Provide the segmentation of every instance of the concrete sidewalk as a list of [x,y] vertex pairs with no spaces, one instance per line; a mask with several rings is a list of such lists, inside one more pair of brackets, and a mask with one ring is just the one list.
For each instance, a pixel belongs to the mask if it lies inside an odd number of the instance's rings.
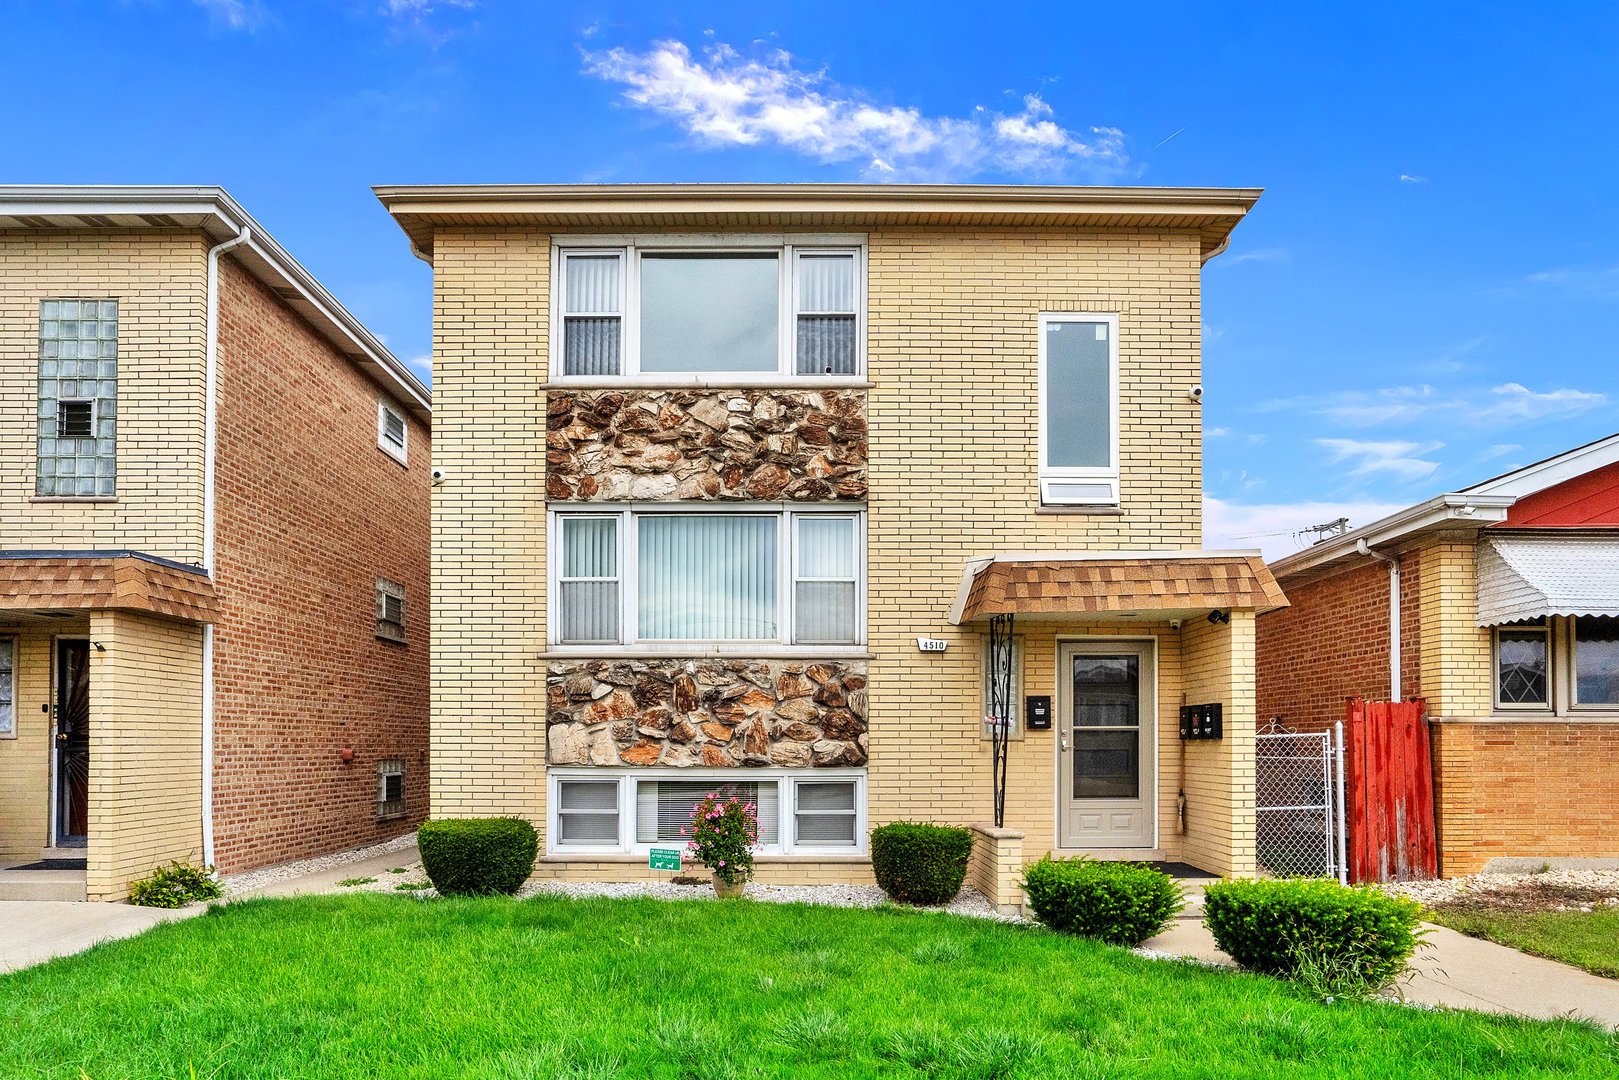
[[193,917],[206,910],[205,904],[174,910],[144,908],[122,903],[22,900],[0,902],[0,974],[83,951],[101,942],[135,936],[160,923]]
[[[1405,1000],[1426,1005],[1499,1013],[1536,1019],[1585,1018],[1619,1030],[1619,981],[1598,977],[1577,968],[1533,956],[1441,927],[1424,924],[1429,933],[1412,964],[1414,975],[1402,985]],[[1166,932],[1146,942],[1144,948],[1172,955],[1229,965],[1234,962],[1219,950],[1203,921],[1200,895]]]

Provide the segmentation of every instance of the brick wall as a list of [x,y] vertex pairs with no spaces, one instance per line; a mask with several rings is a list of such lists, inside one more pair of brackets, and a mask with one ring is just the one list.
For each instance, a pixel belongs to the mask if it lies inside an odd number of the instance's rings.
[[[869,807],[872,826],[901,817],[968,823],[990,811],[989,744],[981,737],[983,628],[953,626],[948,615],[966,559],[1000,550],[1194,549],[1201,544],[1201,416],[1185,392],[1201,380],[1199,240],[1194,234],[1143,230],[881,229],[869,234],[869,639],[871,644]],[[544,433],[550,253],[548,236],[534,230],[452,229],[435,234],[435,420],[439,463],[451,478],[435,495],[433,542],[437,617],[433,642],[434,803],[436,815],[518,813],[544,823],[544,738],[545,546]],[[1043,311],[1118,312],[1121,318],[1121,514],[1040,513],[1037,485],[1037,315]],[[1024,693],[1053,693],[1058,638],[1087,635],[1159,636],[1160,830],[1174,853],[1175,711],[1180,702],[1180,638],[1163,623],[1118,619],[1105,623],[1026,623]],[[1039,732],[1014,745],[1007,825],[1027,833],[1025,852],[1035,858],[1053,843],[1055,733]],[[1252,724],[1251,663],[1238,656],[1227,672],[1228,725]],[[918,654],[918,635],[945,638],[945,654]]]
[[[1391,692],[1389,673],[1389,568],[1381,561],[1361,557],[1342,570],[1314,580],[1281,582],[1291,606],[1261,615],[1257,621],[1257,714],[1261,725],[1275,716],[1297,731],[1321,730],[1344,718],[1344,699],[1350,696],[1387,701]],[[1422,562],[1418,552],[1401,554],[1401,672],[1403,697],[1418,696],[1422,691]]]
[[[54,232],[0,234],[0,549],[130,548],[196,564],[202,557],[206,273],[204,240],[197,231]],[[119,300],[117,494],[114,500],[35,500],[40,301],[51,298],[91,298]]]
[[1438,820],[1440,873],[1448,877],[1477,872],[1492,858],[1619,857],[1619,727],[1611,721],[1552,721],[1441,723],[1432,725],[1435,793]]
[[172,860],[201,861],[202,626],[128,612],[103,610],[90,613],[89,637],[102,647],[90,649],[90,767],[86,895],[92,900],[117,900],[126,897],[128,884]]
[[[223,613],[215,631],[215,809],[217,861],[226,873],[387,839],[414,826],[428,810],[427,703],[429,615],[428,566],[430,433],[411,417],[406,468],[376,446],[378,387],[229,257],[222,260],[218,402],[216,567]],[[375,638],[375,583],[379,575],[406,586],[406,644]],[[407,815],[377,820],[377,762],[390,757],[404,759]],[[345,745],[356,752],[351,765],[338,760]]]

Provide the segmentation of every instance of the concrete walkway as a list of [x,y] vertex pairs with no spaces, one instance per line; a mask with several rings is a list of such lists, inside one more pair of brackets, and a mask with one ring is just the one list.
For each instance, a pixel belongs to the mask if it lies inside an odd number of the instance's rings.
[[199,904],[176,910],[145,908],[122,903],[106,903],[24,900],[20,901],[0,901],[0,974],[83,951],[101,942],[135,936],[160,923],[192,917],[206,911],[206,906]]
[[[1596,976],[1574,967],[1536,957],[1441,927],[1424,924],[1429,932],[1426,946],[1413,961],[1414,975],[1402,985],[1405,1000],[1426,1005],[1500,1013],[1538,1019],[1556,1019],[1574,1016],[1593,1020],[1611,1029],[1619,1029],[1619,981]],[[1231,957],[1219,950],[1202,920],[1202,893],[1189,898],[1188,908],[1167,931],[1145,943],[1145,949],[1202,961],[1232,965]]]

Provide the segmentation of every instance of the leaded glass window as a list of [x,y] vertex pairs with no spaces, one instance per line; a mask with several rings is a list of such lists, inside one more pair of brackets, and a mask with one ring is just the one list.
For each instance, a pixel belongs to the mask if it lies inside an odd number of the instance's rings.
[[41,496],[112,497],[116,488],[116,431],[118,300],[108,299],[55,299],[41,301],[38,388],[36,493]]
[[1544,706],[1548,704],[1549,639],[1546,627],[1541,626],[1500,627],[1496,634],[1496,676],[1498,704],[1505,707],[1526,706]]

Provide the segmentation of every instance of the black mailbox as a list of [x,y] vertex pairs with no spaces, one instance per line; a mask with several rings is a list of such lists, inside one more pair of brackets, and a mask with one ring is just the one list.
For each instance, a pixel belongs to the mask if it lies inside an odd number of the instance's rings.
[[1184,740],[1206,740],[1223,738],[1223,705],[1219,703],[1205,703],[1207,704],[1187,705],[1180,707],[1180,737]]
[[1027,730],[1049,730],[1052,725],[1052,698],[1048,695],[1043,696],[1029,696],[1025,698],[1025,722]]

